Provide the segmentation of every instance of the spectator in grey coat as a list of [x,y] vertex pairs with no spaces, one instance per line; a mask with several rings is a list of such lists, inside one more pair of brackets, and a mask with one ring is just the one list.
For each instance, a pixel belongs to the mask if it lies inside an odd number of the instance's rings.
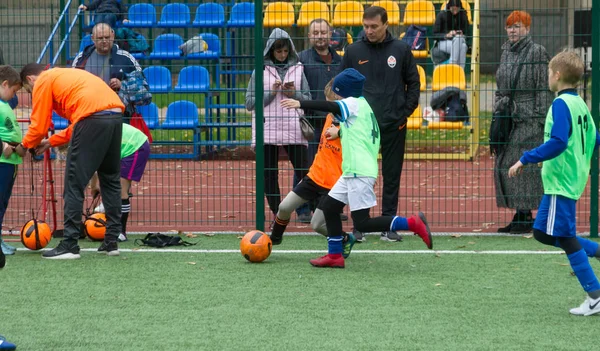
[[[508,145],[501,150],[495,160],[494,175],[497,207],[514,209],[516,212],[512,221],[506,226],[497,230],[500,232],[509,232],[513,234],[520,234],[532,231],[533,220],[532,211],[537,208],[543,194],[541,170],[536,164],[526,167],[518,178],[508,178],[508,169],[523,156],[523,152],[543,143],[545,117],[555,95],[548,88],[548,63],[550,58],[544,47],[533,42],[529,34],[531,22],[531,16],[525,11],[514,11],[507,17],[506,26],[508,40],[504,45],[499,67],[496,73],[497,89],[494,100],[494,111],[499,111],[508,104],[514,79],[518,79],[511,108],[513,117],[513,128],[509,137]],[[525,63],[519,77],[515,77],[519,61]]]

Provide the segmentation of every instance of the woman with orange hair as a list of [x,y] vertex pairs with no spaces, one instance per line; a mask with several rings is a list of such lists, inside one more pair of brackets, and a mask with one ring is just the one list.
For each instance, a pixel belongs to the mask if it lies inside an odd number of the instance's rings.
[[[550,58],[543,46],[533,42],[530,34],[531,16],[525,11],[513,11],[506,20],[506,31],[509,38],[504,45],[499,67],[496,73],[497,88],[494,101],[494,113],[503,114],[499,111],[509,111],[512,119],[512,127],[507,144],[496,155],[494,174],[497,207],[517,210],[508,226],[498,229],[499,232],[509,232],[513,234],[520,234],[532,231],[533,220],[532,211],[537,208],[543,194],[541,175],[541,168],[535,165],[530,166],[523,170],[523,174],[516,178],[508,179],[508,170],[512,164],[518,161],[524,152],[543,142],[544,125],[546,113],[555,95],[548,88],[548,63]],[[517,77],[518,66],[522,64],[520,73]]]

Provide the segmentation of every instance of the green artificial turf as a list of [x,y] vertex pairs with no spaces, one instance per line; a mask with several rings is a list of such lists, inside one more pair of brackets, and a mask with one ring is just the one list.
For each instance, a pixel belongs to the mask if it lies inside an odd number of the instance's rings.
[[[130,242],[120,245],[121,249],[136,249],[122,252],[120,258],[84,251],[80,260],[52,261],[41,259],[39,252],[21,251],[7,259],[7,267],[0,272],[2,306],[0,316],[0,333],[18,345],[19,350],[435,350],[580,350],[596,348],[595,327],[599,317],[577,317],[569,315],[568,310],[582,303],[584,295],[563,254],[483,254],[492,250],[559,251],[542,245],[527,237],[434,237],[436,251],[410,254],[406,252],[426,249],[418,237],[408,236],[403,243],[380,242],[376,236],[368,236],[367,243],[357,244],[344,269],[320,269],[311,267],[307,261],[322,254],[313,252],[287,253],[280,250],[326,250],[326,240],[317,236],[287,236],[263,264],[250,264],[238,253],[239,239],[236,235],[201,236],[185,239],[199,243],[184,250],[235,250],[231,252],[147,252]],[[81,248],[96,248],[98,244],[83,240]],[[366,250],[382,250],[387,253],[360,253]],[[593,259],[592,266],[598,268],[600,263]]]

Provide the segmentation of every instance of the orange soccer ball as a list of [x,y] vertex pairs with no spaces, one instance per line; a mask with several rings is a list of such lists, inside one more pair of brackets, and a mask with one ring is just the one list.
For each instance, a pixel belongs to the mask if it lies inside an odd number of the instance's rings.
[[105,235],[106,231],[106,217],[104,213],[94,213],[86,219],[84,223],[85,233],[90,239],[96,241],[100,241],[104,240]]
[[254,230],[245,234],[241,241],[240,245],[240,249],[242,256],[251,262],[256,263],[261,262],[268,258],[271,252],[272,247],[272,243],[270,237],[264,233],[258,230]]
[[22,228],[20,234],[21,241],[24,246],[31,250],[38,250],[43,248],[47,246],[50,241],[52,236],[52,232],[49,226],[46,222],[40,220],[32,219],[27,222]]

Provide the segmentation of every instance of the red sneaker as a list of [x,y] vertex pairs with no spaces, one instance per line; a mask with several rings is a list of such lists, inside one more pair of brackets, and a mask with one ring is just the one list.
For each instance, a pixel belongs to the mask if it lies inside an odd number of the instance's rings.
[[314,259],[310,260],[310,264],[315,267],[322,267],[341,268],[345,268],[345,261],[342,254],[327,254],[327,255]]
[[408,228],[415,233],[413,234],[420,236],[423,241],[429,249],[432,249],[432,237],[425,215],[421,212],[419,212],[418,215],[411,216],[415,223],[413,228]]

